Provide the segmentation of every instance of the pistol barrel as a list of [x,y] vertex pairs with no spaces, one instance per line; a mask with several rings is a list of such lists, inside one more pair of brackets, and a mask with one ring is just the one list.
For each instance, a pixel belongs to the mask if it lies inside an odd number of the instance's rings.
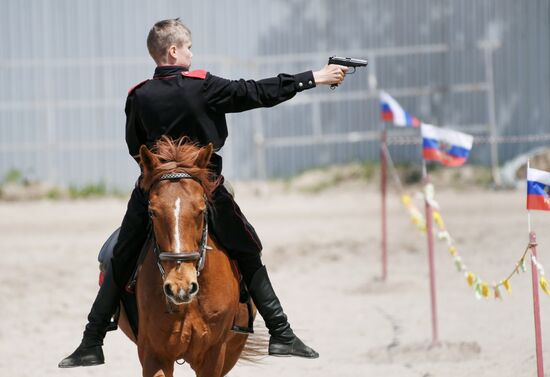
[[343,57],[333,56],[329,58],[328,64],[335,64],[350,67],[358,67],[367,66],[369,61],[365,59],[365,60],[353,58]]

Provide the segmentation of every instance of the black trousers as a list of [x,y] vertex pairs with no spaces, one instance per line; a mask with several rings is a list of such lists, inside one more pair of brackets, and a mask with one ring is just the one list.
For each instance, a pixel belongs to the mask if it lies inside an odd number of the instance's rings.
[[[246,282],[249,283],[254,273],[262,266],[260,257],[262,248],[261,242],[253,227],[248,221],[231,195],[224,186],[220,185],[213,194],[212,209],[209,213],[209,224],[210,234],[223,249],[227,251],[231,258],[237,260],[240,269]],[[114,278],[119,288],[124,289],[135,268],[139,254],[146,240],[149,220],[148,213],[148,196],[136,185],[129,200],[127,210],[122,223],[118,241],[114,249],[112,261]]]

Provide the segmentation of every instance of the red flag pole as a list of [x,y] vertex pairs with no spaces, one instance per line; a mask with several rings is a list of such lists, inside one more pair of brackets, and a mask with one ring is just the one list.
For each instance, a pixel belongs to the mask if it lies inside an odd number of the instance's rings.
[[382,280],[386,282],[387,274],[387,210],[386,206],[387,188],[387,163],[385,151],[387,146],[387,131],[386,126],[383,122],[380,140],[380,158],[381,184],[380,188],[381,192],[381,254],[382,276]]
[[[534,314],[535,334],[536,346],[537,368],[537,377],[544,377],[543,359],[542,342],[542,336],[540,314],[539,296],[538,283],[538,270],[532,257],[531,259],[532,283]],[[531,253],[536,259],[536,236],[535,232],[530,232],[530,237]]]
[[[425,196],[426,223],[428,246],[428,254],[429,268],[430,286],[431,308],[432,330],[432,345],[439,345],[438,334],[438,328],[437,307],[436,298],[435,275],[434,250],[433,225],[433,211],[426,194]],[[423,171],[425,187],[432,182],[427,172],[425,159],[423,160]]]
[[[536,233],[531,230],[531,218],[528,206],[528,227],[531,256],[532,286],[534,320],[535,330],[536,356],[537,360],[537,377],[544,377],[542,342],[542,336],[540,316],[539,291],[538,286],[539,282],[537,265],[535,263],[537,255],[536,246],[537,246]],[[527,163],[527,176],[530,168],[530,162],[528,158]]]

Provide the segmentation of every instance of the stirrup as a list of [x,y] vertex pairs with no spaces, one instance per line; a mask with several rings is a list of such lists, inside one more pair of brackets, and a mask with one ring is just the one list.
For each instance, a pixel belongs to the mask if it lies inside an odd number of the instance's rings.
[[121,309],[121,307],[122,303],[120,303],[115,313],[106,328],[106,332],[118,330],[118,325]]
[[117,322],[113,321],[112,321],[107,325],[106,330],[106,332],[112,331],[116,331],[118,329],[118,325]]
[[236,325],[233,325],[232,329],[230,330],[236,333],[243,334],[253,334],[254,332],[253,328],[249,327],[240,326]]
[[248,325],[246,328],[245,326],[233,325],[231,331],[241,334],[254,334],[253,325],[254,320],[253,313],[252,301],[250,297],[246,303],[247,304],[248,318]]

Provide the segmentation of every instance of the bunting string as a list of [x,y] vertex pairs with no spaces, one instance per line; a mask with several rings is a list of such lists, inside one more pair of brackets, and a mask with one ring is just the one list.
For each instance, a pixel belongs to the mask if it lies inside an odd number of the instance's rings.
[[[449,231],[446,227],[439,205],[435,199],[435,188],[433,184],[429,183],[424,186],[424,192],[417,194],[418,199],[425,200],[429,203],[432,209],[433,217],[433,221],[437,228],[437,239],[446,243],[449,253],[453,259],[456,268],[458,272],[463,274],[467,283],[474,291],[476,298],[488,298],[492,295],[495,299],[502,299],[502,288],[510,295],[512,291],[510,281],[513,277],[527,270],[526,263],[526,259],[529,253],[534,265],[537,269],[539,277],[539,284],[542,290],[548,295],[550,295],[550,286],[544,274],[544,269],[542,265],[530,251],[532,246],[529,242],[521,256],[517,261],[511,273],[497,282],[490,283],[481,278],[480,275],[471,271],[464,262],[462,257]],[[416,228],[424,234],[427,230],[427,224],[425,218],[422,213],[415,205],[412,196],[406,193],[404,189],[388,149],[386,145],[382,145],[382,152],[388,164],[389,170],[400,194],[400,198],[402,203],[405,207],[409,214],[411,221]]]
[[[482,278],[479,274],[475,273],[465,264],[452,236],[446,226],[442,216],[439,204],[435,201],[435,190],[433,184],[427,184],[424,189],[424,193],[419,195],[427,201],[432,208],[433,214],[433,219],[437,232],[437,239],[445,243],[452,258],[458,272],[463,274],[467,283],[474,291],[475,296],[479,299],[493,297],[496,299],[502,299],[502,289],[510,294],[512,292],[511,279],[527,270],[526,263],[530,258],[539,273],[539,284],[542,290],[548,295],[550,295],[550,286],[544,275],[544,267],[530,251],[532,246],[529,242],[520,258],[517,261],[511,273],[497,282],[490,283]],[[401,201],[407,210],[413,224],[422,232],[426,232],[426,222],[423,215],[415,205],[411,196],[405,193],[401,193]]]

